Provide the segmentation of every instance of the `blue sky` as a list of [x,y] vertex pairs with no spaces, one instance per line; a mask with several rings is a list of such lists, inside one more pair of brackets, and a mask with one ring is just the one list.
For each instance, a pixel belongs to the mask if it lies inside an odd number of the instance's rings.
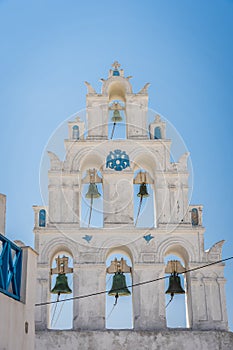
[[[222,257],[233,256],[233,241],[231,229],[232,202],[233,194],[232,178],[233,168],[232,164],[233,66],[233,1],[228,0],[196,1],[113,1],[89,2],[52,0],[28,1],[14,1],[0,0],[0,106],[1,144],[0,161],[1,166],[0,185],[0,192],[7,194],[7,236],[12,239],[20,239],[33,246],[33,218],[32,205],[41,203],[39,184],[39,166],[44,147],[55,128],[68,117],[85,107],[86,88],[83,82],[88,80],[98,90],[100,90],[99,78],[106,77],[111,64],[115,59],[119,60],[127,75],[133,75],[132,84],[136,93],[146,82],[152,83],[149,89],[150,107],[164,115],[178,130],[191,154],[194,173],[194,189],[191,203],[204,204],[205,245],[206,249],[221,239],[226,239]],[[231,260],[226,266],[228,312],[231,329],[233,329],[233,300],[232,295],[233,283],[232,264]]]

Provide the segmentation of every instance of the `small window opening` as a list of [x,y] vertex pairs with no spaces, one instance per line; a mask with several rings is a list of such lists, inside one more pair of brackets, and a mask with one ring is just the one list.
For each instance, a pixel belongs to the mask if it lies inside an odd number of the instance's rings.
[[75,140],[79,140],[79,126],[75,125],[74,125],[72,129],[73,131],[72,139],[73,138]]
[[154,130],[154,139],[161,139],[162,138],[161,135],[161,131],[160,127],[156,127]]
[[39,212],[39,227],[45,227],[46,225],[46,211],[43,209],[42,208]]

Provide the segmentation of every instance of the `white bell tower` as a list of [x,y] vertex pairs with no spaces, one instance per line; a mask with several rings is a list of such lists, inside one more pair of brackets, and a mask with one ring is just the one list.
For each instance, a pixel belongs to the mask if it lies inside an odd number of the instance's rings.
[[[113,253],[121,253],[129,257],[132,263],[130,270],[133,284],[139,283],[163,277],[165,273],[165,257],[172,254],[182,259],[184,271],[220,260],[221,256],[223,241],[217,243],[207,251],[204,250],[204,228],[202,224],[202,205],[190,205],[188,198],[189,187],[188,183],[189,173],[187,165],[188,153],[183,154],[176,163],[170,161],[171,144],[173,140],[166,139],[166,124],[156,113],[152,122],[148,124],[148,83],[138,92],[134,93],[130,82],[131,76],[126,77],[118,62],[114,62],[107,79],[102,79],[102,91],[98,93],[87,81],[86,112],[86,130],[84,120],[78,117],[67,124],[69,131],[65,144],[66,156],[63,162],[54,153],[49,152],[50,161],[49,180],[49,200],[48,207],[34,207],[35,215],[35,248],[39,254],[37,278],[37,303],[50,302],[52,260],[61,252],[72,259],[73,296],[81,296],[106,290],[106,259]],[[185,274],[185,286],[187,318],[187,328],[194,330],[228,330],[224,284],[224,264],[218,264]],[[135,287],[132,291],[133,315],[133,330],[147,331],[166,330],[165,290],[164,279],[156,282]],[[104,330],[106,326],[105,305],[106,294],[101,294],[94,297],[73,300],[72,330]],[[146,201],[146,187],[150,186],[151,209],[154,223],[139,225],[135,213],[135,186],[140,189],[139,196],[143,206]],[[42,332],[49,328],[50,305],[46,305],[36,309],[36,330]],[[90,207],[90,220],[85,225],[81,208],[84,202]],[[95,215],[102,215],[103,226],[94,227],[92,220]],[[95,202],[102,200],[102,211],[95,209]],[[124,128],[126,137],[116,136],[120,128]],[[83,192],[83,188],[90,184],[88,196]],[[142,209],[137,214],[146,217],[146,211]]]

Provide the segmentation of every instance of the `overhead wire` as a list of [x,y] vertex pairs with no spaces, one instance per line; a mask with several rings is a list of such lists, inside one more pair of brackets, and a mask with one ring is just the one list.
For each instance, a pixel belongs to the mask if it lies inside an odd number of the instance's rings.
[[[108,290],[104,290],[106,291],[102,291],[88,294],[79,296],[72,297],[70,298],[53,301],[44,302],[35,304],[35,306],[43,306],[47,305],[61,302],[66,301],[73,300],[82,299],[94,296],[99,296],[97,295],[105,294],[109,292]],[[181,273],[184,274],[198,270],[207,267],[233,259],[233,256],[223,259],[210,263],[196,267],[186,270],[183,272]],[[127,288],[141,286],[139,285],[144,285],[169,278],[171,276],[167,275],[169,276],[165,276],[150,280],[136,283],[127,286]]]

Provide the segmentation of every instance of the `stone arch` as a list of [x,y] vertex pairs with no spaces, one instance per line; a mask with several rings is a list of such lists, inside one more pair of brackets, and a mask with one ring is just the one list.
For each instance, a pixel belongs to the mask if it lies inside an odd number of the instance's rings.
[[133,259],[131,251],[127,246],[117,246],[115,247],[109,248],[106,255],[106,259],[111,255],[115,253],[116,252],[118,252],[118,254],[122,254],[128,256],[133,263]]
[[126,94],[132,94],[132,87],[129,81],[129,80],[126,79],[120,76],[114,76],[105,81],[102,87],[102,94],[105,96],[109,96],[109,101],[116,100],[121,100],[125,102],[126,100]]
[[95,168],[100,169],[104,165],[105,159],[104,155],[97,150],[96,148],[92,147],[85,147],[84,149],[77,154],[75,156],[71,161],[71,163],[70,167],[71,171],[76,171],[80,170],[82,171],[89,168]]
[[[48,285],[50,293],[50,301],[53,302],[59,299],[60,295],[63,297],[68,294],[71,298],[73,295],[73,283],[74,275],[72,270],[74,262],[74,256],[68,247],[64,244],[53,248],[50,255],[49,267],[51,272]],[[61,306],[57,308],[53,308],[50,303],[48,306],[48,313],[49,317],[48,322],[48,329],[73,329],[73,300],[68,304],[64,305],[64,307]],[[60,266],[66,262],[69,269],[62,272],[54,271],[58,266],[58,257],[66,260],[62,262],[60,259]]]
[[40,255],[41,259],[41,262],[45,261],[51,263],[52,260],[56,253],[60,251],[66,251],[75,259],[76,254],[77,250],[77,245],[76,245],[68,239],[65,236],[64,238],[60,237],[61,238],[55,238],[45,244],[45,245],[42,250]]
[[129,242],[126,238],[118,237],[120,238],[115,237],[113,238],[109,238],[103,242],[103,247],[105,247],[100,250],[99,257],[99,261],[101,262],[105,262],[111,252],[114,252],[114,250],[122,251],[124,254],[128,255],[132,262],[132,264],[139,260],[139,252],[134,244],[131,243],[129,246]]
[[[111,319],[109,319],[110,311],[112,309],[113,297],[115,297],[115,302],[117,299],[116,295],[112,289],[117,286],[114,281],[117,279],[118,280],[117,287],[120,281],[120,287],[118,287],[121,291],[124,286],[127,294],[119,295],[120,300],[121,298],[121,302],[116,312],[116,316],[118,320],[116,326],[117,329],[125,329],[133,328],[134,313],[133,310],[133,289],[132,291],[133,276],[132,269],[129,271],[117,272],[109,274],[106,270],[106,290],[111,291],[110,295],[107,293],[106,300],[106,328],[111,328]],[[126,246],[118,245],[120,246],[111,247],[108,249],[106,249],[106,256],[105,263],[107,267],[111,266],[111,262],[117,258],[118,262],[122,258],[125,260],[127,265],[133,267],[133,260],[132,253],[129,247],[125,245]],[[124,318],[118,317],[124,312]]]
[[153,174],[156,169],[161,170],[164,168],[163,159],[162,155],[158,152],[152,152],[149,148],[139,146],[141,147],[135,147],[133,151],[130,153],[130,157],[133,165],[135,168],[140,167],[144,168],[146,170],[150,173]]
[[173,254],[178,256],[179,257],[184,261],[186,266],[188,266],[189,262],[194,261],[194,256],[193,251],[194,253],[194,248],[191,243],[184,239],[179,237],[172,237],[161,242],[159,246],[158,247],[158,252],[159,262],[163,262],[164,257],[169,254]]

